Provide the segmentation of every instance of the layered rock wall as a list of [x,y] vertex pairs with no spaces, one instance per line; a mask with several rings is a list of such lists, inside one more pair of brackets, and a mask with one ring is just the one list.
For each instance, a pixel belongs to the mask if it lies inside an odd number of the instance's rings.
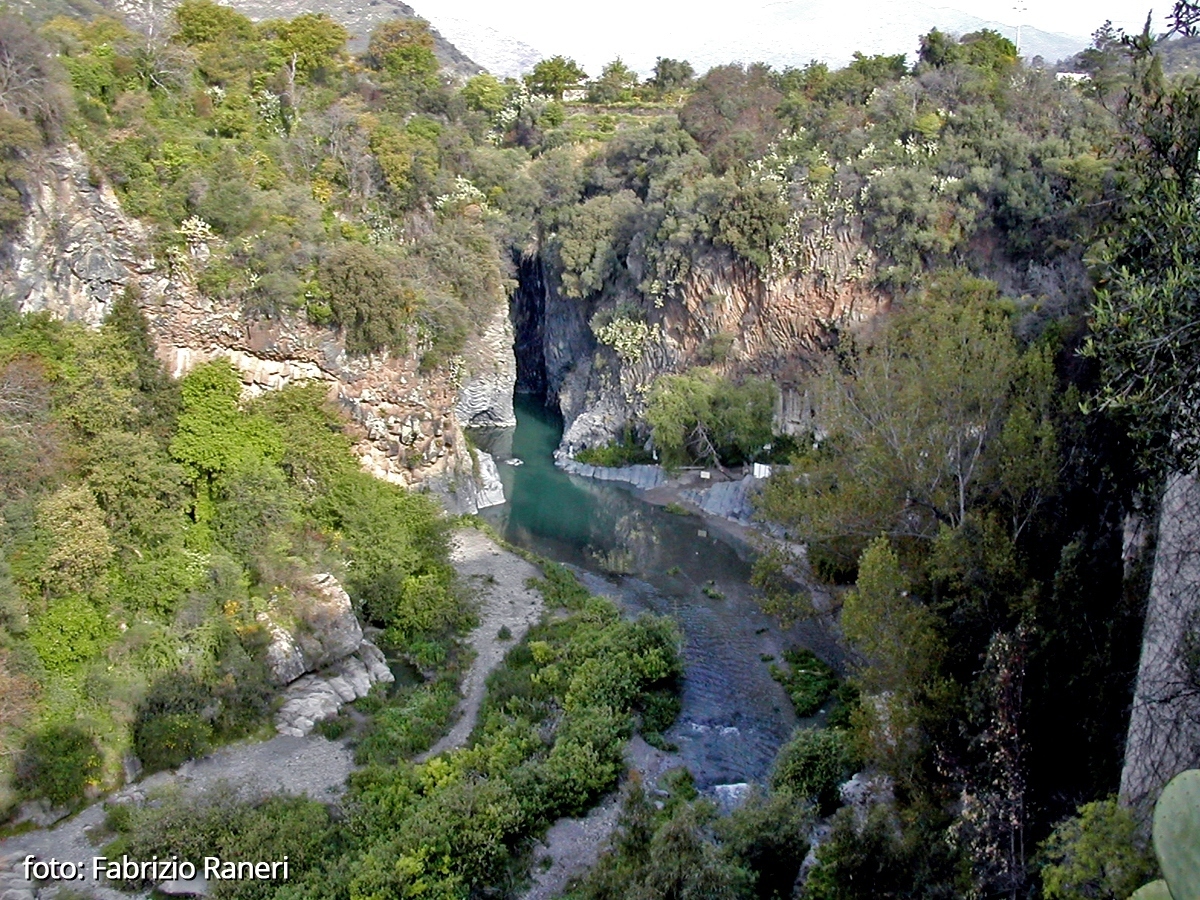
[[240,370],[247,394],[279,388],[296,381],[320,380],[362,427],[354,449],[365,468],[383,479],[407,486],[422,485],[440,494],[454,511],[472,512],[497,498],[498,479],[486,480],[495,468],[468,450],[460,429],[464,424],[513,425],[512,395],[516,372],[506,300],[497,296],[493,314],[470,336],[461,354],[437,371],[423,372],[419,363],[423,348],[414,334],[409,353],[352,357],[346,353],[341,334],[294,317],[264,319],[247,316],[238,306],[213,300],[196,289],[191,272],[208,253],[208,247],[197,243],[170,264],[151,255],[149,230],[124,214],[113,191],[94,176],[79,148],[65,147],[48,156],[33,197],[32,210],[0,273],[0,293],[11,296],[21,311],[46,311],[65,319],[97,326],[127,285],[137,286],[160,358],[177,378],[201,362],[226,357]]
[[[831,222],[803,239],[812,245],[803,247],[806,265],[776,276],[763,276],[755,267],[726,253],[712,252],[693,266],[687,278],[655,300],[611,293],[589,300],[565,297],[552,273],[522,263],[522,291],[535,293],[514,310],[518,348],[540,356],[541,377],[521,375],[532,391],[543,387],[547,401],[560,407],[566,428],[559,456],[605,443],[643,412],[650,385],[657,376],[705,364],[734,377],[750,375],[771,379],[781,390],[776,412],[776,429],[789,434],[805,430],[811,414],[802,383],[813,358],[835,329],[854,328],[888,306],[889,298],[870,284],[874,259],[855,223]],[[612,319],[631,307],[642,310],[652,334],[636,354],[620,353],[600,341],[592,324]],[[531,321],[531,310],[541,314],[540,320]]]

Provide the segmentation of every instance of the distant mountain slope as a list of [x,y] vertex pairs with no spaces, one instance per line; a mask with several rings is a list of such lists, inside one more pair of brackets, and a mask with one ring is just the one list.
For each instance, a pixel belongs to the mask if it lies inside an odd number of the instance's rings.
[[[356,51],[365,50],[372,30],[381,23],[396,18],[419,18],[418,14],[402,0],[220,0],[256,21],[273,18],[290,18],[303,13],[325,13],[346,27],[351,33],[350,49]],[[436,28],[432,28],[435,44],[435,54],[444,69],[459,77],[468,77],[481,73],[484,69],[443,36]]]
[[518,77],[530,71],[538,61],[549,55],[520,40],[475,20],[438,16],[436,20],[437,27],[459,48],[490,72],[500,77]]

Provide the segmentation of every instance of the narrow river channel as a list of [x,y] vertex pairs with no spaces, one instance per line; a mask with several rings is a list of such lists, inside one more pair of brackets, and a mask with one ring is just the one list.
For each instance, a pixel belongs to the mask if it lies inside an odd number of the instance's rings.
[[813,643],[796,633],[781,634],[777,624],[758,610],[747,584],[751,565],[740,551],[706,529],[702,518],[671,514],[638,498],[636,491],[615,484],[567,475],[553,465],[552,454],[561,436],[561,422],[534,400],[517,395],[517,427],[475,433],[476,443],[496,457],[508,502],[482,514],[509,542],[573,567],[590,591],[612,597],[628,613],[652,612],[674,617],[684,638],[685,675],[681,715],[666,737],[673,742],[701,788],[719,784],[764,780],[777,750],[798,723],[785,692],[771,679],[765,658],[778,657],[789,643]]

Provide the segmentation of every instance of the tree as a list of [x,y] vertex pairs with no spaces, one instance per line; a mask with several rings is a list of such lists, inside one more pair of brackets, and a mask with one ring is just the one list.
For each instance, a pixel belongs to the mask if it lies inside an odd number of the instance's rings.
[[539,61],[534,67],[530,75],[526,76],[526,83],[531,90],[551,97],[561,102],[565,90],[586,80],[586,72],[572,59],[557,55],[550,58]]
[[375,69],[384,71],[416,88],[427,88],[435,84],[439,66],[434,52],[435,42],[426,22],[418,19],[397,18],[378,26],[372,34],[366,58]]
[[1125,900],[1142,885],[1153,878],[1156,870],[1154,858],[1132,812],[1119,804],[1114,797],[1085,804],[1079,807],[1076,815],[1059,823],[1041,848],[1047,862],[1041,870],[1044,896],[1049,900]]
[[1200,268],[1195,262],[1200,245],[1200,81],[1192,75],[1169,81],[1149,49],[1148,30],[1139,39],[1143,48],[1134,52],[1136,80],[1127,101],[1124,206],[1110,235],[1103,258],[1105,274],[1096,292],[1089,339],[1082,353],[1098,361],[1104,374],[1097,405],[1118,415],[1147,450],[1142,459],[1148,469],[1159,470],[1166,464],[1189,470],[1200,457]]
[[192,46],[230,41],[240,42],[254,39],[255,27],[250,19],[232,9],[208,0],[184,0],[175,10],[174,14],[178,29],[174,37],[176,41]]
[[97,588],[103,578],[114,551],[104,517],[92,493],[82,485],[68,485],[43,498],[38,505],[37,526],[46,547],[46,552],[39,568],[39,582],[48,596],[63,596],[71,594],[89,594]]
[[[11,12],[0,12],[0,110],[31,123],[39,129],[44,140],[53,140],[58,137],[65,117],[68,102],[60,82],[61,72],[52,62],[53,54],[46,43],[23,18]],[[10,152],[11,136],[4,144],[5,156]],[[13,127],[7,124],[4,131],[8,131]]]
[[401,347],[407,336],[406,327],[416,309],[416,294],[401,281],[399,271],[392,261],[378,251],[363,245],[347,243],[335,248],[321,264],[318,273],[318,281],[329,297],[334,323],[345,329],[347,350],[353,353],[376,352],[386,347]]
[[510,87],[500,82],[495,76],[485,73],[473,77],[467,81],[460,92],[463,99],[469,107],[494,116],[503,109],[508,100],[510,93]]
[[601,76],[590,84],[588,90],[588,98],[591,103],[610,103],[632,99],[632,91],[638,81],[637,74],[618,57],[603,68]]
[[261,457],[278,463],[284,452],[277,427],[263,417],[242,414],[238,405],[242,385],[234,367],[226,360],[216,360],[197,367],[182,382],[182,406],[176,433],[170,444],[171,455],[182,464],[196,485],[197,492],[196,521],[207,523],[212,517],[213,489],[220,478]]
[[16,766],[26,796],[46,798],[57,806],[82,798],[87,787],[97,784],[102,770],[102,756],[93,737],[74,725],[53,725],[31,736]]
[[942,274],[910,308],[900,313],[869,344],[847,348],[838,364],[828,367],[817,389],[818,414],[828,435],[818,439],[819,450],[796,457],[801,476],[791,473],[771,478],[759,508],[770,518],[792,526],[809,541],[857,537],[859,544],[881,532],[932,539],[942,524],[957,528],[987,490],[988,452],[1004,425],[1019,354],[1006,317],[996,305],[996,286],[956,271]]
[[923,742],[921,726],[929,693],[935,689],[944,645],[937,631],[937,618],[913,596],[898,557],[887,538],[879,537],[868,546],[860,559],[858,579],[854,590],[845,598],[840,621],[843,632],[859,657],[854,678],[865,695],[853,718],[861,740],[873,758],[885,771],[911,784]]
[[771,439],[771,423],[776,395],[774,386],[766,381],[751,379],[736,385],[707,369],[694,369],[685,374],[659,376],[652,385],[646,416],[651,427],[655,446],[669,465],[680,465],[693,462],[709,465],[734,465],[753,459]]
[[686,87],[692,82],[695,72],[688,60],[677,60],[669,58],[657,57],[650,83],[661,92],[677,91]]
[[270,23],[270,28],[274,31],[280,48],[290,67],[307,77],[325,68],[336,59],[336,55],[341,51],[349,37],[347,30],[324,14],[304,13],[290,20]]

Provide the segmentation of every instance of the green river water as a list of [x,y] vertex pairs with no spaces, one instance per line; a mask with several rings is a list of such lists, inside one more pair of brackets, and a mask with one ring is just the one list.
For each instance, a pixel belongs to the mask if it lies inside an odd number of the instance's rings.
[[[832,650],[828,637],[815,628],[784,633],[756,607],[747,583],[751,564],[744,548],[736,548],[713,533],[701,518],[671,514],[638,498],[637,492],[617,484],[570,476],[553,466],[552,454],[561,436],[561,422],[536,402],[517,395],[517,427],[475,433],[476,443],[496,457],[508,502],[481,514],[510,542],[572,567],[591,591],[614,598],[629,615],[646,611],[673,616],[681,628],[685,666],[681,716],[666,736],[675,745],[701,787],[765,779],[777,749],[798,724],[785,693],[771,678],[763,656],[779,656],[786,645],[798,642],[819,652]],[[515,458],[524,464],[508,465]]]

